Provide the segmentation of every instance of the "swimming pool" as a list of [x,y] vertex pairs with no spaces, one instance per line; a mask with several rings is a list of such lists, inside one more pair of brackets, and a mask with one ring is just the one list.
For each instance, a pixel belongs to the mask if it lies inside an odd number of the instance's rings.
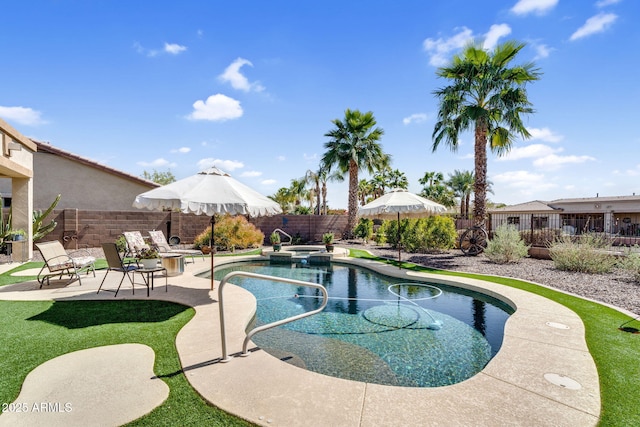
[[[252,340],[259,347],[284,361],[312,371],[345,379],[381,384],[418,387],[435,387],[458,383],[478,373],[498,351],[502,342],[505,321],[512,312],[509,306],[492,297],[438,284],[434,287],[411,284],[358,267],[336,263],[324,266],[295,263],[286,265],[261,262],[242,262],[217,267],[214,277],[219,281],[229,272],[239,270],[319,283],[326,287],[330,298],[327,307],[319,314],[255,335]],[[320,305],[320,294],[312,290],[276,282],[271,283],[237,276],[231,282],[252,292],[258,301],[254,323],[249,328],[315,309]],[[433,319],[443,323],[440,329],[433,329]]]

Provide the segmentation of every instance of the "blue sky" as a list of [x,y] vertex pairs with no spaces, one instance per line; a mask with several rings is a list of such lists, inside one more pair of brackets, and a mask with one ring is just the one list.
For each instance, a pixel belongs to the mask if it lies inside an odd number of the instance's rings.
[[[406,173],[411,191],[420,192],[419,178],[427,171],[440,171],[446,176],[456,170],[473,170],[473,135],[464,134],[457,154],[442,146],[432,154],[432,134],[438,107],[432,91],[447,84],[434,73],[471,40],[484,40],[486,48],[508,39],[528,43],[514,63],[534,61],[544,75],[527,89],[536,112],[524,120],[534,138],[517,142],[508,157],[489,155],[488,172],[494,188],[491,201],[513,204],[528,200],[640,194],[640,168],[638,118],[640,46],[640,2],[633,0],[570,1],[566,0],[442,1],[234,1],[34,1],[26,0],[3,3],[3,22],[0,28],[0,47],[4,58],[0,73],[0,116],[25,135],[135,175],[151,170],[170,171],[180,179],[214,164],[267,196],[318,167],[332,119],[343,118],[345,108],[372,111],[385,134],[381,141],[384,151],[392,156],[392,167]],[[329,207],[347,208],[347,183],[329,184]]]

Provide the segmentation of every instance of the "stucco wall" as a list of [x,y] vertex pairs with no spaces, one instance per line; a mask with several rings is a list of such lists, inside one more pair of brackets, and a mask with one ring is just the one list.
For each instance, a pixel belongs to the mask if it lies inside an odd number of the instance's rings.
[[105,171],[82,164],[78,162],[47,153],[37,153],[34,157],[34,209],[47,209],[59,193],[63,195],[57,207],[58,209],[73,208],[79,208],[85,210],[119,211],[132,209],[132,203],[137,195],[153,188],[123,177],[114,175]]

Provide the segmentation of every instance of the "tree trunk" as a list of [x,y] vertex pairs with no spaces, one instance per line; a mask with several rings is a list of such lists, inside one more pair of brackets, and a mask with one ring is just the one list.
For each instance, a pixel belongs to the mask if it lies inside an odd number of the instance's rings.
[[475,176],[474,191],[475,195],[474,204],[474,226],[484,227],[485,223],[486,209],[487,167],[487,139],[488,125],[485,118],[480,117],[476,122],[475,131],[475,144],[474,148],[475,154]]
[[351,161],[349,167],[349,186],[348,209],[348,220],[346,229],[344,233],[344,239],[352,239],[354,230],[356,225],[358,204],[358,167],[357,162]]
[[322,187],[322,213],[320,214],[325,215],[327,215],[327,204],[326,200],[327,194],[327,187],[326,182],[323,182]]
[[319,182],[316,181],[316,209],[315,213],[316,215],[320,215],[321,213],[321,199],[320,186]]

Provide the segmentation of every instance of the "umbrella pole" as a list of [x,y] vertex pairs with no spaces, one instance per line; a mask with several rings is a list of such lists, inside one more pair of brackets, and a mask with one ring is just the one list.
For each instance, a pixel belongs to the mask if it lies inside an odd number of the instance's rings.
[[211,228],[210,245],[210,253],[211,261],[210,259],[211,268],[211,272],[210,287],[212,291],[214,288],[214,234],[215,220],[215,216],[213,215],[212,214],[210,224],[211,222]]
[[398,229],[397,227],[398,246],[398,267],[401,268],[401,240],[400,221],[400,212],[398,212],[397,215],[397,219],[398,225],[397,223]]

